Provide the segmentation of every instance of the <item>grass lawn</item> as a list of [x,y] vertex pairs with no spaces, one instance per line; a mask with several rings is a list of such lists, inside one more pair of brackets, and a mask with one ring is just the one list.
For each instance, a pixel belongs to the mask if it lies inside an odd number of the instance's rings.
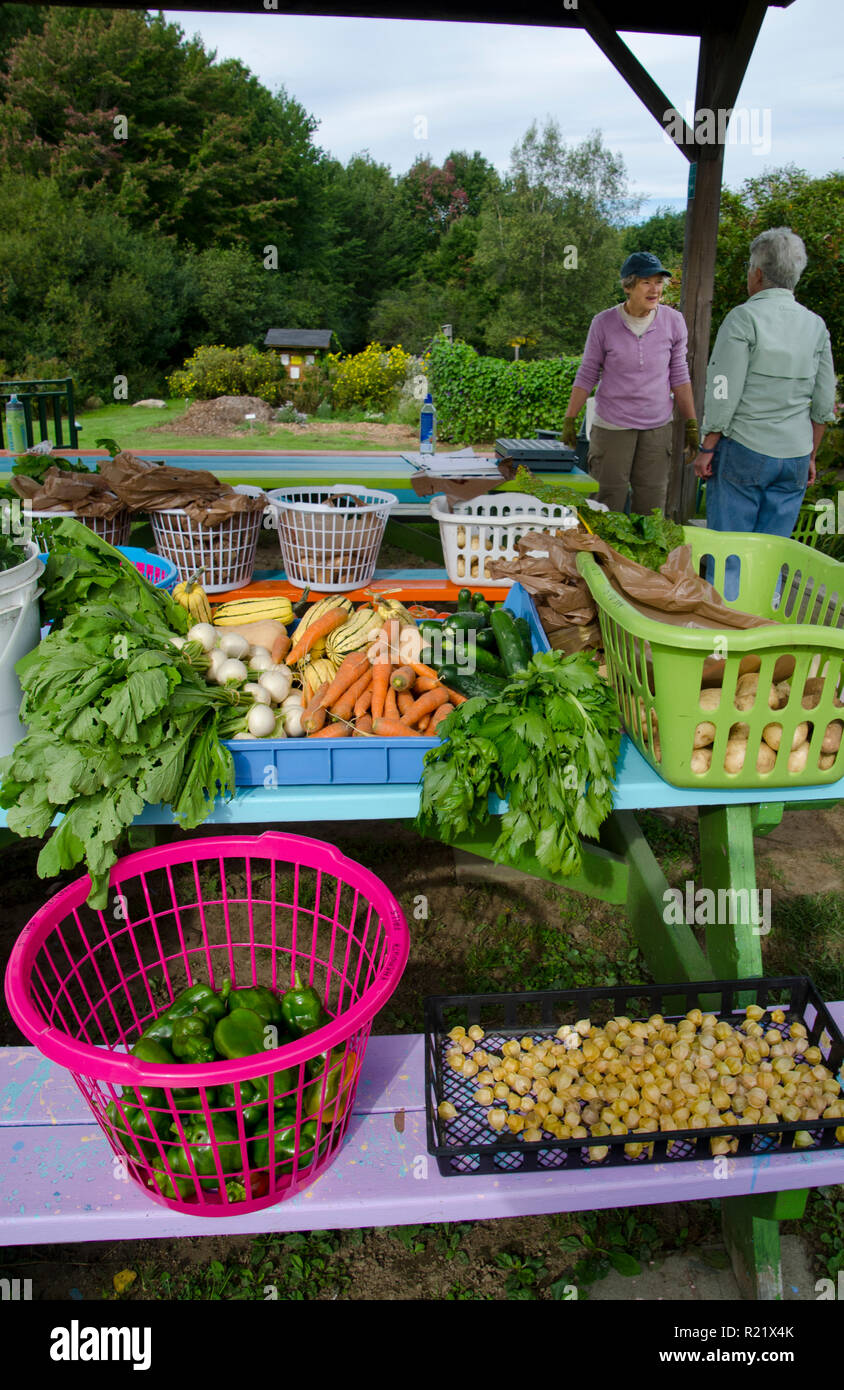
[[[360,425],[366,420],[362,412],[337,413],[327,422],[313,420],[305,430],[270,427],[258,421],[225,435],[205,436],[179,433],[179,423],[186,409],[186,401],[172,398],[164,409],[136,408],[126,403],[114,403],[92,411],[76,412],[81,426],[79,448],[95,450],[97,438],[112,438],[123,448],[150,455],[175,449],[203,452],[210,450],[228,451],[265,450],[275,453],[280,451],[345,450],[396,453],[398,446],[390,426],[398,422],[388,420],[376,428],[371,426],[365,439],[351,427],[348,432],[336,430],[338,424]],[[400,447],[408,448],[406,440]]]

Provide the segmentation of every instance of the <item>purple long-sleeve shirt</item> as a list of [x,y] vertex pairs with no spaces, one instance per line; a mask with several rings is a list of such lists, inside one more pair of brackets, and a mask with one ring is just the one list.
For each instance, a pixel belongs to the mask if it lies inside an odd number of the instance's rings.
[[610,424],[633,429],[651,429],[665,424],[673,414],[671,388],[691,381],[686,358],[687,330],[682,313],[661,303],[657,308],[654,321],[641,337],[625,326],[618,305],[596,315],[591,322],[581,363],[573,384],[590,392],[598,384],[595,402],[596,413]]

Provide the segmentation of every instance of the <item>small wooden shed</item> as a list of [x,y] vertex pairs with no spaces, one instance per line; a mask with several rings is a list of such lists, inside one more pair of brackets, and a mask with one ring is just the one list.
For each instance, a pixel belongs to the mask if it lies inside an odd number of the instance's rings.
[[298,380],[301,376],[302,368],[315,365],[318,354],[330,350],[332,335],[332,330],[313,330],[283,328],[268,330],[264,342],[264,346],[278,351],[282,362],[286,367],[290,380]]

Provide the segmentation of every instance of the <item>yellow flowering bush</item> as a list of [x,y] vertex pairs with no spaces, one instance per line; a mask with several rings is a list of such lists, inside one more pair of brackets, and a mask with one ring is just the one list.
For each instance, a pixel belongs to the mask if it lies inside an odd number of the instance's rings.
[[197,348],[181,368],[172,373],[167,381],[172,396],[201,400],[213,399],[225,395],[246,395],[259,397],[272,405],[278,405],[290,395],[286,369],[275,352],[262,353],[250,345],[238,348],[227,348],[220,345],[205,345]]
[[362,408],[383,409],[388,405],[391,394],[404,380],[411,357],[400,345],[386,349],[377,342],[368,345],[362,352],[344,357],[339,354],[329,354],[327,359],[332,382],[332,405],[338,409]]

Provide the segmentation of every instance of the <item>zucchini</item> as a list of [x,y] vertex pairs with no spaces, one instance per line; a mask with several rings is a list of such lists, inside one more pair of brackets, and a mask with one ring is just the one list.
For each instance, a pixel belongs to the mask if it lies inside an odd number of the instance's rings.
[[482,647],[498,656],[498,649],[497,640],[491,627],[476,630],[475,635],[475,640],[478,647]]
[[465,611],[459,611],[443,621],[443,631],[467,631],[480,629],[489,626],[488,620],[485,614]]
[[470,644],[468,654],[468,665],[473,658],[475,666],[478,671],[506,678],[507,673],[499,657],[475,642]]
[[475,606],[475,612],[480,613],[486,616],[489,623],[493,609],[492,609],[489,603],[485,601],[478,602]]
[[472,607],[472,597],[471,592],[468,588],[464,588],[459,591],[457,605],[458,611],[470,611]]
[[498,698],[506,686],[506,680],[490,674],[479,672],[469,675],[454,666],[442,666],[438,672],[439,678],[444,685],[469,698],[477,696],[490,699]]
[[525,651],[521,636],[512,615],[504,609],[493,613],[492,620],[492,627],[497,639],[501,658],[508,675],[512,675],[528,666],[531,659],[530,653]]
[[476,612],[479,603],[486,602],[484,594],[479,591],[477,591],[471,594],[471,603],[472,607]]

